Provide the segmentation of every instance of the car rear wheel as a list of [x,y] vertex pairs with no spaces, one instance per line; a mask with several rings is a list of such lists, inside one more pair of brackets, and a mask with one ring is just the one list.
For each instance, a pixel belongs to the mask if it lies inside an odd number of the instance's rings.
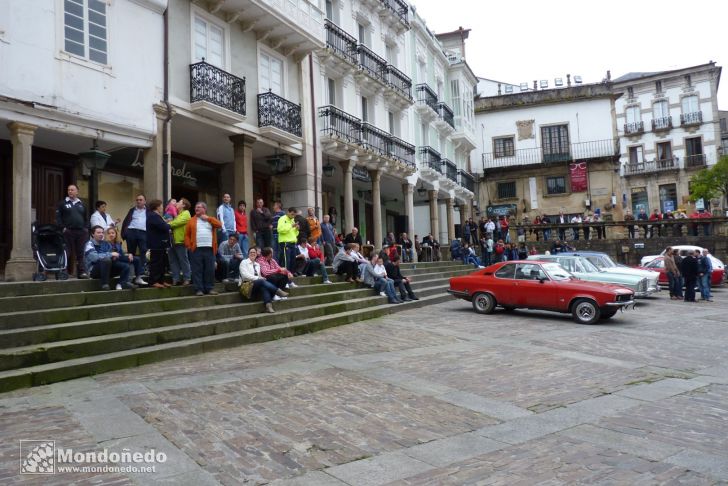
[[472,304],[474,309],[477,313],[484,314],[488,314],[492,313],[496,305],[496,302],[493,296],[487,293],[482,292],[474,295],[472,299]]
[[618,309],[612,309],[605,311],[601,312],[601,314],[600,318],[604,320],[604,319],[608,319],[612,317],[617,313]]
[[575,322],[582,324],[592,324],[598,321],[600,317],[600,310],[594,301],[587,299],[579,299],[572,305],[572,315]]

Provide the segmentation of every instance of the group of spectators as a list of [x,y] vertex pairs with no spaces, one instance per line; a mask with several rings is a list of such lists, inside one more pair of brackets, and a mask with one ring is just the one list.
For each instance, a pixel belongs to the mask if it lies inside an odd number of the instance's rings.
[[701,295],[700,302],[712,302],[711,285],[711,276],[713,269],[711,258],[707,249],[686,252],[685,256],[681,256],[679,250],[668,247],[664,253],[664,260],[665,268],[668,278],[669,291],[671,300],[683,300],[687,302],[696,302],[695,288],[698,287]]
[[[701,210],[696,210],[688,216],[686,212],[681,210],[673,211],[668,210],[662,213],[656,208],[649,216],[644,209],[640,209],[639,213],[636,217],[628,210],[624,217],[624,221],[628,222],[637,221],[647,221],[651,223],[645,226],[645,237],[650,238],[654,237],[656,232],[658,236],[666,236],[668,230],[664,222],[674,220],[692,220],[710,218],[714,217],[709,211]],[[697,236],[699,227],[702,227],[703,236],[708,236],[712,233],[711,224],[707,222],[698,224],[694,222],[686,222],[690,235]],[[627,224],[628,235],[632,239],[640,236],[636,225]],[[671,225],[676,233],[682,234],[683,223],[675,223]]]

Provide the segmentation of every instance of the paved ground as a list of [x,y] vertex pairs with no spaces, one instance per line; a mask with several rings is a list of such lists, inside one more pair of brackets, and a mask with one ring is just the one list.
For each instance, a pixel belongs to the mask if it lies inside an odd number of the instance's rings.
[[[49,386],[0,395],[0,483],[54,484],[260,484],[264,483],[313,485],[436,484],[728,484],[728,289],[716,291],[715,303],[691,304],[670,301],[665,293],[601,325],[579,326],[567,316],[535,312],[497,313],[491,316],[475,315],[465,301],[456,301],[291,339],[243,347]],[[49,476],[19,476],[19,439],[55,439],[56,446],[82,451],[146,451],[153,448],[169,456],[153,473],[66,473]]]

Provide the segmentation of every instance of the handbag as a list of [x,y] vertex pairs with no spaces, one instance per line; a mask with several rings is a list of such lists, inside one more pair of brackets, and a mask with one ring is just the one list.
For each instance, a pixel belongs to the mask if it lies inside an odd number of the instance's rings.
[[248,299],[250,299],[252,294],[254,282],[249,280],[243,282],[240,287],[240,292],[242,296]]

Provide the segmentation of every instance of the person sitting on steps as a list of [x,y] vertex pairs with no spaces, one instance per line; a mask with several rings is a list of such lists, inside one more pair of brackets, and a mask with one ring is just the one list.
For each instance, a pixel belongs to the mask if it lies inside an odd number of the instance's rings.
[[389,262],[385,263],[385,268],[388,276],[393,282],[395,288],[399,289],[400,299],[403,301],[419,300],[412,290],[410,283],[410,279],[402,276],[400,268],[400,257],[396,254]]
[[[240,263],[239,272],[241,282],[240,291],[243,296],[250,299],[259,294],[261,295],[265,306],[266,312],[271,313],[275,312],[271,302],[277,300],[281,300],[287,298],[288,294],[266,279],[261,272],[261,266],[256,260],[257,256],[257,252],[255,248],[251,248],[248,253],[248,257]],[[272,253],[272,248],[267,248]]]
[[271,247],[266,247],[261,250],[261,254],[256,261],[260,264],[262,276],[268,281],[280,289],[294,288],[298,286],[293,281],[293,274],[287,269],[280,266],[273,256],[273,251]]
[[110,278],[116,274],[119,274],[119,283],[122,289],[135,289],[136,285],[129,283],[130,264],[126,261],[121,261],[119,252],[114,251],[110,243],[104,239],[104,231],[102,227],[97,225],[91,229],[92,237],[86,244],[84,253],[86,269],[88,269],[90,277],[96,279],[101,279],[101,290],[110,290]]

